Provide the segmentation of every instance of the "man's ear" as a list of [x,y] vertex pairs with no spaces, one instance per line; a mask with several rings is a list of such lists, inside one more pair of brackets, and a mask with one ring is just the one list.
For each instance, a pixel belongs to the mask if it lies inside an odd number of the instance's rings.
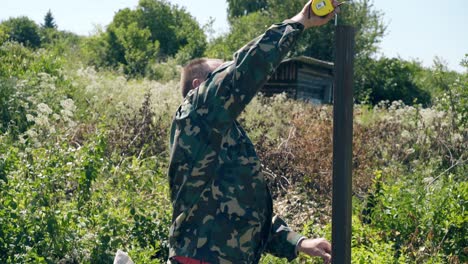
[[201,83],[202,82],[198,79],[194,79],[192,82],[192,89],[197,88]]

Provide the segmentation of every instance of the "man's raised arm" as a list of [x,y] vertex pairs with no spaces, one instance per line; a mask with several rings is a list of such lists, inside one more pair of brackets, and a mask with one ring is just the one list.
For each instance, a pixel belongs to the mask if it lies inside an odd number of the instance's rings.
[[[216,113],[217,117],[213,117],[212,121],[215,123],[220,122],[213,127],[222,129],[224,124],[228,125],[230,121],[235,120],[246,106],[257,93],[273,73],[297,40],[304,29],[325,24],[333,17],[333,13],[324,18],[315,16],[309,12],[311,1],[309,1],[299,13],[290,19],[286,20],[282,23],[272,25],[266,32],[250,42],[239,50],[234,55],[234,60],[215,71],[210,76],[204,85],[201,85],[196,94],[198,107],[209,106],[212,113]],[[333,3],[337,5],[338,1]]]

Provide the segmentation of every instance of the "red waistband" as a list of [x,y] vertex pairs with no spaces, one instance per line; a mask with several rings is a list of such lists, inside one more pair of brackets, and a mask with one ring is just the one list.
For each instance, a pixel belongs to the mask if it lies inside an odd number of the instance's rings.
[[183,264],[210,264],[210,263],[203,261],[190,258],[186,257],[178,256],[172,258],[178,262],[178,263]]

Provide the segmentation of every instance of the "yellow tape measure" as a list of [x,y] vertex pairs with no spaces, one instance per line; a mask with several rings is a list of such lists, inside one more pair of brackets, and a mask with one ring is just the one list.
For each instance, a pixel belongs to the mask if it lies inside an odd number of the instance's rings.
[[[331,0],[313,0],[311,6],[312,12],[318,16],[325,16],[329,14],[334,11],[335,7],[333,5]],[[339,5],[343,4],[343,2],[339,4]]]

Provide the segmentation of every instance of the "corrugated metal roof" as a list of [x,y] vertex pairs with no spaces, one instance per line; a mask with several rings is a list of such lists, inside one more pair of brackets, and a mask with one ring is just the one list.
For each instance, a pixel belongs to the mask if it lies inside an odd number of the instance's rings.
[[282,63],[292,61],[297,61],[310,65],[315,65],[329,69],[333,69],[334,67],[334,63],[326,61],[319,60],[311,57],[303,56],[298,56],[300,57],[289,58],[282,61]]

